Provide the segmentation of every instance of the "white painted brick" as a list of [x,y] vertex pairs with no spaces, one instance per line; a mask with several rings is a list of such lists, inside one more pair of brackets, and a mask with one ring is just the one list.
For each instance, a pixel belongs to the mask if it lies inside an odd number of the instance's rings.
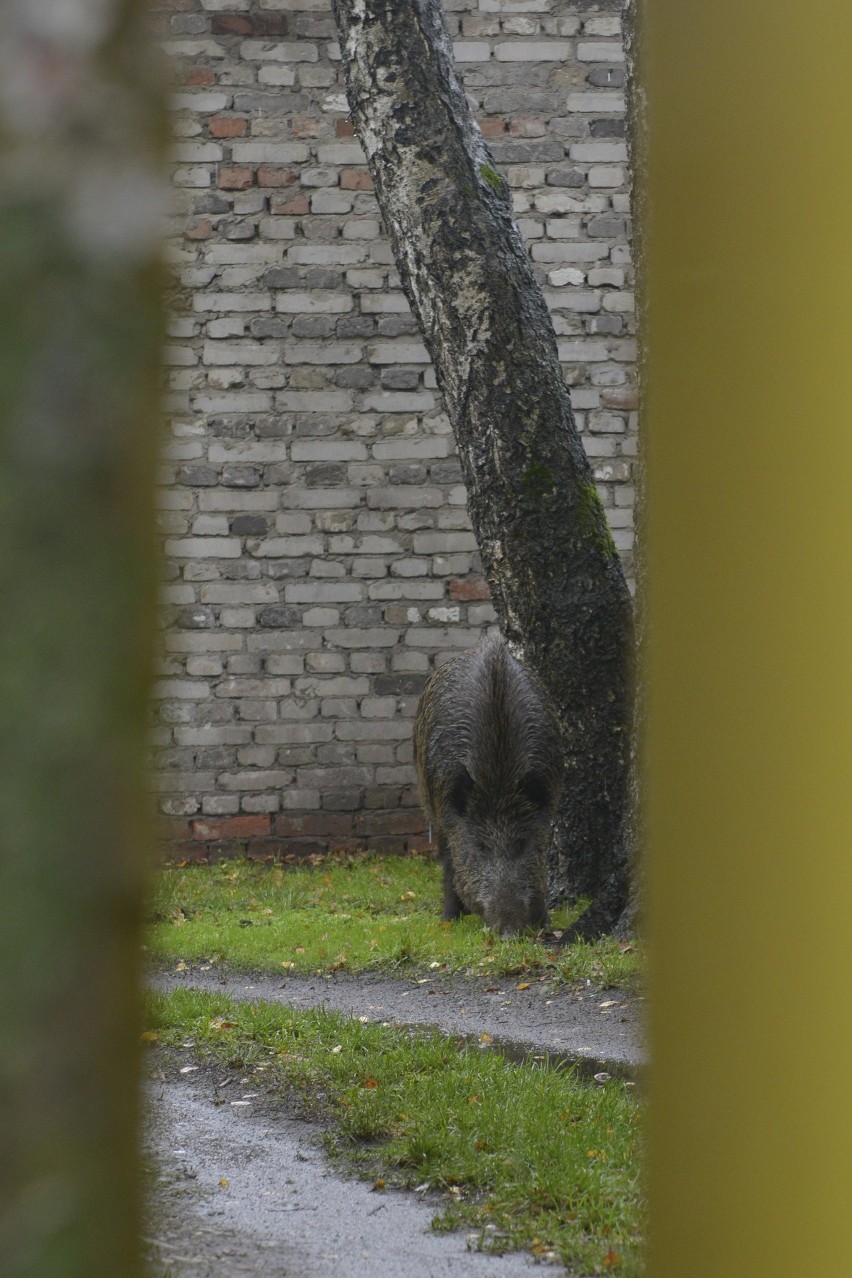
[[450,453],[450,445],[448,439],[437,437],[424,437],[423,438],[395,439],[376,442],[372,447],[373,456],[378,460],[445,459]]
[[534,13],[549,13],[551,8],[551,0],[479,0],[479,10],[483,13],[513,14]]
[[290,87],[296,84],[296,69],[291,65],[272,63],[267,63],[259,67],[257,75],[259,85],[278,87]]
[[565,62],[569,56],[571,47],[567,41],[553,40],[543,41],[514,40],[495,44],[494,51],[495,60],[509,62]]
[[[555,287],[574,286],[580,286],[586,282],[586,276],[583,271],[575,267],[562,267],[548,273],[548,282]],[[545,299],[550,307],[558,306],[560,298],[559,294],[545,293]]]
[[309,364],[318,365],[355,364],[361,359],[363,347],[358,343],[330,343],[326,344],[294,341],[287,344],[282,354],[286,364]]
[[632,313],[635,309],[635,300],[632,292],[627,291],[623,292],[613,292],[605,295],[603,304],[606,311],[616,313]]
[[297,557],[303,555],[322,555],[324,550],[323,538],[315,536],[305,536],[301,537],[282,537],[268,538],[258,543],[251,552],[255,557],[278,558]]
[[625,169],[619,165],[597,165],[590,167],[588,174],[588,183],[591,188],[611,188],[622,186],[626,180]]
[[363,261],[366,255],[366,249],[362,246],[338,244],[332,245],[299,245],[289,249],[287,255],[288,262],[299,265],[326,265],[339,266],[353,264]]
[[183,92],[174,94],[171,99],[172,110],[179,111],[185,110],[197,113],[206,114],[225,110],[230,103],[230,96],[224,93],[199,91],[195,93],[189,92]]
[[315,461],[319,460],[342,461],[366,461],[368,456],[367,446],[359,441],[335,439],[294,440],[291,446],[290,453],[293,461]]
[[407,412],[427,412],[435,407],[435,397],[430,391],[421,392],[378,392],[367,395],[364,399],[364,405],[365,409],[382,413]]
[[319,163],[323,165],[364,165],[366,161],[366,156],[359,142],[353,140],[319,145],[317,156]]
[[491,54],[491,48],[489,42],[475,41],[454,41],[453,46],[453,56],[457,63],[489,61]]
[[300,143],[262,142],[253,140],[233,141],[232,146],[232,157],[235,164],[254,163],[293,164],[307,161],[310,153],[307,145]]
[[200,59],[220,59],[227,56],[227,51],[219,42],[209,39],[186,39],[164,40],[161,45],[166,55],[189,60]]
[[315,293],[302,293],[285,290],[275,296],[275,309],[282,313],[305,314],[346,313],[353,308],[353,298],[347,294],[336,294],[329,291],[319,291]]
[[253,365],[267,365],[278,361],[279,353],[276,348],[249,341],[244,341],[237,345],[221,342],[205,342],[203,348],[203,360],[205,364],[222,365],[234,364]]
[[165,555],[181,558],[238,558],[242,552],[239,538],[217,537],[187,537],[167,540],[165,544]]
[[403,294],[388,293],[371,296],[365,296],[361,298],[361,309],[363,314],[380,313],[408,313],[410,309],[409,303]]
[[316,62],[319,56],[317,46],[307,42],[274,42],[263,40],[245,40],[240,46],[240,56],[247,61],[306,62]]
[[291,217],[264,217],[259,220],[259,231],[262,238],[288,240],[295,238],[296,232],[296,220]]
[[542,192],[535,195],[535,206],[541,213],[604,212],[609,209],[609,202],[607,198],[599,195],[582,197],[571,196],[562,192]]
[[208,263],[215,265],[243,265],[250,264],[265,265],[280,262],[282,254],[281,248],[273,244],[253,243],[255,244],[227,243],[205,246],[205,258]]
[[326,188],[316,191],[311,197],[311,211],[315,214],[346,214],[352,211],[354,200],[354,193],[334,188]]
[[350,412],[353,405],[352,393],[346,391],[283,391],[276,396],[276,405],[280,410],[296,412]]
[[351,581],[317,582],[305,583],[299,582],[287,584],[284,591],[285,601],[289,603],[313,603],[359,602],[364,598],[365,594],[362,582]]
[[223,157],[223,149],[221,145],[207,142],[185,142],[174,144],[171,148],[171,158],[173,162],[183,164],[206,163],[219,162]]
[[584,34],[592,36],[615,36],[621,34],[621,20],[619,16],[606,14],[593,14],[585,19],[583,26]]
[[625,110],[625,99],[623,93],[597,91],[569,93],[566,98],[566,108],[568,112],[587,113],[618,113],[623,114]]
[[593,142],[581,142],[572,144],[569,149],[570,158],[579,162],[600,163],[627,162],[627,149],[625,143],[616,141],[595,141]]
[[222,463],[267,464],[282,461],[286,458],[286,441],[282,440],[259,441],[252,439],[230,442],[211,441],[208,451],[209,460],[213,464]]
[[193,307],[196,311],[209,312],[267,311],[271,309],[272,303],[271,295],[264,293],[207,292],[196,293],[193,299]]
[[429,363],[429,356],[424,344],[418,341],[404,340],[394,340],[367,346],[366,353],[369,363],[380,365],[407,364],[412,363]]
[[192,403],[195,410],[202,413],[214,414],[266,412],[272,409],[272,397],[267,393],[233,391],[210,395],[200,394],[193,396]]
[[557,345],[559,358],[562,363],[589,362],[606,361],[609,357],[609,353],[605,344],[597,341],[580,339],[571,341],[558,341]]
[[622,44],[618,42],[582,41],[577,42],[576,53],[578,60],[589,62],[619,63],[624,61],[624,52]]
[[176,186],[201,189],[212,186],[212,173],[210,169],[205,169],[199,166],[194,165],[190,167],[177,167],[172,174],[172,181]]

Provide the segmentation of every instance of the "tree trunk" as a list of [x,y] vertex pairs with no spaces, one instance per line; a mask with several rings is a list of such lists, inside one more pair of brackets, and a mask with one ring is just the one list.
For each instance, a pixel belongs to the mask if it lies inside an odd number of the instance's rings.
[[139,921],[145,864],[144,730],[152,635],[152,493],[157,434],[157,371],[161,334],[156,240],[162,204],[160,157],[164,135],[160,85],[152,73],[142,0],[101,0],[97,5],[0,4],[0,378],[3,406],[0,430],[0,936],[0,1273],[9,1278],[132,1278],[139,1273],[136,1157]]
[[511,212],[508,186],[496,171],[459,84],[439,0],[334,0],[353,121],[367,157],[403,284],[427,345],[455,434],[468,493],[470,515],[501,626],[514,649],[543,680],[557,708],[564,739],[567,781],[552,854],[552,894],[557,898],[588,896],[593,902],[581,929],[586,935],[609,929],[619,918],[628,894],[629,862],[627,808],[632,637],[632,601],[573,418],[550,317]]

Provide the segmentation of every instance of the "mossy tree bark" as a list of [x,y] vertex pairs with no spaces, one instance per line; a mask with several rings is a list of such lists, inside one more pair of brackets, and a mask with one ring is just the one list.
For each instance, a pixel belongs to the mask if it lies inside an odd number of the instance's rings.
[[366,153],[402,281],[429,350],[455,435],[468,493],[470,515],[501,624],[512,646],[542,679],[555,703],[563,732],[567,782],[552,855],[552,880],[557,896],[585,895],[593,901],[581,928],[587,935],[609,929],[618,920],[628,895],[629,862],[628,792],[632,618],[630,595],[572,415],[551,320],[511,213],[509,191],[480,135],[457,77],[439,0],[333,0],[353,121]]
[[0,901],[0,1272],[8,1278],[132,1278],[140,1272],[136,1159],[139,921],[145,865],[144,730],[152,632],[153,477],[157,438],[158,357],[161,338],[157,236],[164,195],[159,163],[165,137],[161,86],[149,52],[142,0],[102,0],[97,4],[5,4],[0,7],[0,370],[3,410],[0,420]]

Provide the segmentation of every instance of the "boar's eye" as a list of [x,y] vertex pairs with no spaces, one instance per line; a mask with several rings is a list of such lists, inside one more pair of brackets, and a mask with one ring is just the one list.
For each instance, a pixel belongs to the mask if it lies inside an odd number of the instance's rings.
[[466,769],[462,769],[453,779],[448,794],[448,803],[451,809],[459,816],[464,816],[474,785],[472,777]]
[[546,776],[539,772],[530,772],[521,781],[519,789],[521,795],[534,809],[544,809],[549,806],[550,792]]

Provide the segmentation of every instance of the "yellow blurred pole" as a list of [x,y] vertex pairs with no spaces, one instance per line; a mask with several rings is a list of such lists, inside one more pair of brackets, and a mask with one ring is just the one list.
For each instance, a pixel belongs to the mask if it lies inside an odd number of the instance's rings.
[[717,0],[712,4],[645,0],[643,76],[649,101],[645,284],[650,316],[646,422],[648,432],[649,722],[647,741],[652,1076],[649,1148],[652,1240],[648,1278],[847,1278],[852,1271],[852,385],[852,6],[848,0]]

